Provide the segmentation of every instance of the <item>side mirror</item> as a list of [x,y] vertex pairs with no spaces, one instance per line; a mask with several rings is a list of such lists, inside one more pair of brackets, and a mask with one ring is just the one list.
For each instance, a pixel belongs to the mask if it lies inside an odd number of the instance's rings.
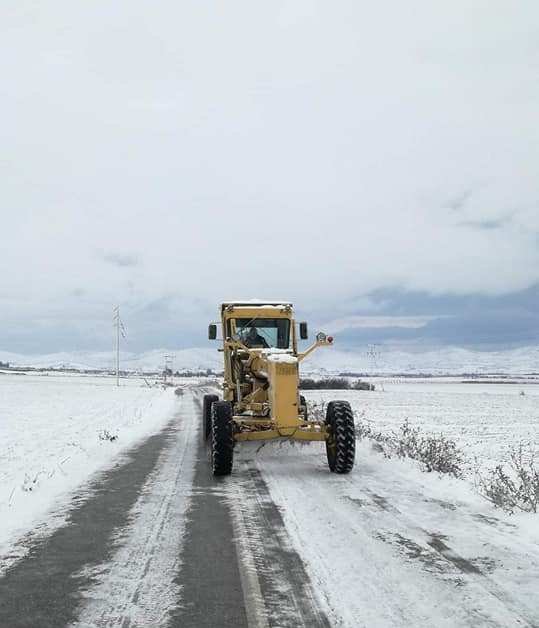
[[301,322],[299,323],[300,337],[303,341],[304,340],[308,338],[308,329],[307,322]]
[[215,340],[217,337],[217,325],[215,324],[209,324],[208,329],[208,339],[211,340]]

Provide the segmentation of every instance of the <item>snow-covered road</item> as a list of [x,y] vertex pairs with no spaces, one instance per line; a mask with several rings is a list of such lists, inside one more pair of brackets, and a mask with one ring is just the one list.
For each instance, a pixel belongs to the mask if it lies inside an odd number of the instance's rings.
[[507,517],[484,503],[462,482],[423,474],[408,462],[388,461],[361,443],[355,469],[349,477],[328,475],[322,452],[315,452],[313,447],[297,449],[289,446],[264,448],[254,462],[266,482],[272,500],[282,512],[287,532],[306,563],[308,572],[334,626],[516,626],[539,625],[539,527],[531,514],[521,519]]
[[348,477],[329,473],[322,444],[294,445],[285,443],[238,445],[232,477],[212,479],[199,431],[201,389],[193,389],[176,400],[174,416],[163,428],[117,460],[117,464],[80,489],[62,525],[49,534],[25,539],[29,550],[0,576],[0,626],[20,627],[167,626],[238,626],[378,627],[409,626],[539,626],[539,527],[532,515],[507,517],[480,500],[466,483],[422,473],[409,461],[387,460],[360,442],[356,467]]

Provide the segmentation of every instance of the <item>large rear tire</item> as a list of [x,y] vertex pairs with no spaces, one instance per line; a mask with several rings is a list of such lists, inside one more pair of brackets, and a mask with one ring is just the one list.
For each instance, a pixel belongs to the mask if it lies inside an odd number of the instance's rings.
[[228,475],[232,472],[234,440],[233,438],[232,403],[225,401],[217,401],[212,404],[211,445],[211,459],[212,471],[214,476],[223,476]]
[[202,413],[202,434],[203,442],[206,442],[210,435],[211,431],[211,410],[212,404],[218,401],[218,395],[209,394],[203,396]]
[[329,468],[333,472],[341,474],[345,474],[350,472],[354,466],[355,454],[355,430],[353,413],[349,402],[345,401],[332,401],[328,404],[325,421],[328,434],[326,441],[326,449]]

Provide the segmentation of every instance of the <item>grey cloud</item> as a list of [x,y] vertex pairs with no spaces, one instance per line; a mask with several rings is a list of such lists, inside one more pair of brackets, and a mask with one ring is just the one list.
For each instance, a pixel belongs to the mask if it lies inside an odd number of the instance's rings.
[[[335,333],[338,346],[344,349],[361,349],[370,343],[430,348],[442,345],[468,346],[478,349],[506,348],[539,344],[539,285],[529,289],[504,295],[490,297],[478,294],[462,296],[446,295],[433,296],[428,293],[386,289],[371,293],[368,298],[355,300],[363,303],[364,309],[358,309],[356,315],[347,314],[338,321]],[[206,346],[207,323],[216,318],[216,302],[186,299],[178,295],[169,295],[154,300],[138,302],[134,301],[122,304],[121,311],[127,330],[127,348],[136,352],[162,347],[175,348]],[[91,349],[108,350],[112,345],[111,309],[107,303],[100,308],[94,307],[91,314],[79,319],[73,309],[69,319],[61,320],[57,316],[47,316],[47,325],[21,325],[15,317],[0,327],[0,346],[7,351],[37,353],[52,352],[58,350]],[[330,326],[335,323],[330,310],[323,314],[305,311],[299,302],[298,318],[309,320],[311,330],[320,329],[331,331]],[[379,305],[376,316],[372,314],[372,304]]]
[[[507,348],[530,345],[539,343],[539,284],[526,290],[498,296],[471,295],[461,296],[449,295],[433,296],[425,293],[396,291],[381,291],[370,297],[385,302],[384,311],[389,314],[386,327],[356,328],[351,326],[335,334],[339,342],[350,347],[359,347],[368,343],[390,344],[394,343],[433,346],[445,345],[468,346],[478,349]],[[413,328],[391,326],[391,315],[403,317],[421,317],[429,319],[424,326]]]
[[498,229],[504,226],[508,220],[500,219],[498,220],[482,220],[474,221],[472,220],[459,222],[458,225],[464,227],[486,230]]

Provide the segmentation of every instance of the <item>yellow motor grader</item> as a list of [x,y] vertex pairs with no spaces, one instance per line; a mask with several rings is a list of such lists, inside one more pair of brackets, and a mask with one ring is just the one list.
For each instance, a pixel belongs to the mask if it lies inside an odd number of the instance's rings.
[[[241,441],[260,441],[280,438],[307,441],[325,441],[329,469],[336,473],[349,473],[353,467],[355,455],[355,434],[353,413],[348,401],[332,401],[328,403],[325,422],[310,420],[305,399],[299,392],[299,363],[318,347],[331,345],[334,339],[321,332],[316,335],[315,342],[304,351],[298,352],[298,330],[300,339],[308,339],[307,323],[301,321],[298,326],[294,319],[292,304],[284,302],[226,302],[221,305],[221,322],[224,362],[223,400],[216,395],[205,395],[203,401],[203,421],[202,432],[204,441],[209,441],[213,474],[218,476],[231,474],[234,446]],[[209,340],[217,339],[217,324],[211,323],[208,329]]]

